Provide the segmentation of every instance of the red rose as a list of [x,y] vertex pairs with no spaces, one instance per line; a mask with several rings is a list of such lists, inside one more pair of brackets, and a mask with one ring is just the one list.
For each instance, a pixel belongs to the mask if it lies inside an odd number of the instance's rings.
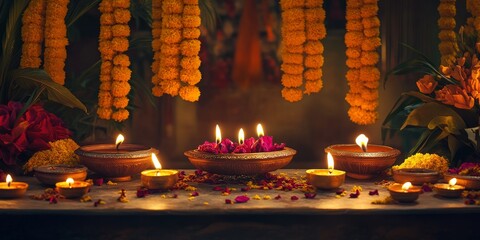
[[17,115],[23,106],[19,103],[10,101],[7,105],[0,105],[0,133],[6,133],[11,131],[14,126]]
[[28,122],[24,121],[15,126],[12,130],[10,134],[0,134],[0,157],[6,165],[14,165],[16,159],[22,152],[26,150],[29,144],[27,140],[26,134],[26,130],[28,127]]

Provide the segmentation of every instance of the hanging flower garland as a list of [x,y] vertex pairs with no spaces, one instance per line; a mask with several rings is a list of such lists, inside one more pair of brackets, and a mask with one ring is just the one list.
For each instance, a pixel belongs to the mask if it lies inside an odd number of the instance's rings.
[[448,66],[456,61],[456,53],[459,49],[457,44],[456,35],[454,29],[456,25],[455,17],[456,13],[455,0],[441,0],[437,9],[439,13],[440,17],[438,20],[438,24],[440,31],[438,35],[440,42],[438,47],[441,54],[441,65]]
[[155,1],[152,1],[152,40],[153,62],[151,67],[153,72],[152,81],[154,85],[152,89],[152,95],[159,97],[163,95],[163,91],[160,85],[159,86],[160,81],[159,74],[158,76],[160,64],[161,51],[161,47],[162,43],[161,44],[162,21],[162,6],[163,0],[159,0]]
[[348,0],[346,17],[347,21],[347,31],[345,38],[347,61],[348,70],[346,76],[350,89],[345,99],[351,106],[348,112],[350,119],[355,123],[362,125],[373,124],[376,120],[378,116],[376,110],[378,106],[378,88],[380,77],[380,72],[376,65],[379,60],[379,55],[376,50],[381,44],[379,36],[380,21],[378,17],[378,0]]
[[66,36],[67,32],[67,28],[65,24],[65,17],[68,10],[67,6],[70,0],[48,0],[46,4],[45,31],[44,69],[50,76],[54,82],[63,85],[65,81],[65,73],[64,69],[65,65],[65,61],[67,56],[66,47],[68,44],[68,40]]
[[23,45],[22,46],[22,52],[20,64],[20,68],[39,68],[41,65],[41,56],[44,37],[45,16],[46,12],[46,0],[31,0],[24,12],[22,19],[22,28],[21,33]]
[[466,5],[467,11],[471,13],[472,16],[473,17],[468,19],[468,24],[473,26],[473,27],[477,32],[477,42],[480,42],[480,0],[467,0]]
[[324,62],[323,52],[324,48],[323,44],[320,41],[326,37],[326,30],[324,22],[325,18],[325,11],[323,8],[323,0],[306,0],[305,5],[305,15],[306,23],[305,27],[306,33],[306,42],[304,46],[305,54],[305,59],[304,63],[305,67],[304,78],[306,80],[304,93],[309,94],[318,92],[323,88],[322,76],[323,74],[322,69]]

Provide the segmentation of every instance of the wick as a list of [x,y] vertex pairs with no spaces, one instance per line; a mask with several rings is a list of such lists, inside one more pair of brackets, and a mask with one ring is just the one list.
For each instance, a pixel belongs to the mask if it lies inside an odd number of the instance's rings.
[[331,174],[333,173],[333,169],[328,169],[328,173]]
[[72,184],[70,182],[69,184],[69,188],[72,188]]
[[366,145],[362,145],[361,148],[363,151],[363,152],[367,152],[367,146]]
[[116,151],[119,151],[119,148],[121,144],[121,142],[117,144],[116,145]]
[[8,182],[7,185],[7,187],[10,187],[11,186],[11,182]]
[[160,172],[161,171],[157,170],[155,176],[160,176]]

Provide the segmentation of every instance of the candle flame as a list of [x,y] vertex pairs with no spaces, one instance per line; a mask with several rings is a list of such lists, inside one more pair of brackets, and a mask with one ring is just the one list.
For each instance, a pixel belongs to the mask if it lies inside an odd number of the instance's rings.
[[74,179],[72,178],[67,178],[66,183],[68,184],[69,188],[72,188],[73,182],[74,184]]
[[411,182],[405,182],[402,186],[402,190],[405,192],[407,192],[412,185]]
[[11,184],[13,180],[10,174],[8,174],[6,178],[6,182],[8,187],[10,187]]
[[216,142],[218,145],[221,141],[221,133],[218,123],[216,126]]
[[365,152],[367,151],[367,147],[368,141],[369,140],[364,134],[360,134],[356,139],[355,141],[358,146]]
[[257,133],[258,137],[260,137],[264,136],[264,131],[262,125],[259,123],[257,126]]
[[244,138],[245,140],[244,131],[242,128],[239,130],[238,138],[239,144],[244,144]]
[[153,152],[151,156],[152,160],[152,161],[154,165],[155,169],[157,169],[157,170],[162,168],[162,167],[157,157]]
[[124,142],[125,139],[123,135],[121,134],[119,134],[116,139],[116,144],[115,142],[116,146],[117,151],[118,150],[120,145]]
[[457,182],[457,179],[455,178],[453,178],[449,180],[449,186],[450,188],[455,186]]
[[327,162],[329,174],[331,174],[333,172],[334,166],[334,160],[332,155],[330,155],[332,154],[328,152],[327,157]]

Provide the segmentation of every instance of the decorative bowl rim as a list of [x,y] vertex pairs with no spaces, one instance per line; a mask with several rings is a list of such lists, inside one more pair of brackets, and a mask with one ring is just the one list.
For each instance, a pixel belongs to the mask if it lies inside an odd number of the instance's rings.
[[235,160],[241,161],[256,160],[263,160],[279,158],[292,156],[296,154],[296,150],[286,147],[282,150],[268,152],[248,153],[237,153],[217,154],[202,152],[197,149],[185,151],[184,155],[190,158],[190,157],[209,160],[215,159],[216,160],[230,160],[228,161]]
[[110,158],[118,159],[125,158],[142,158],[151,156],[151,153],[155,153],[159,151],[155,148],[134,144],[124,143],[120,146],[133,147],[139,147],[142,149],[130,152],[109,153],[95,152],[91,151],[96,148],[116,146],[113,144],[95,144],[82,146],[75,150],[74,153],[80,156],[86,157],[97,158],[101,158],[105,159]]
[[462,175],[449,173],[445,173],[444,176],[446,177],[450,177],[460,179],[473,180],[480,181],[480,176],[476,176]]
[[328,146],[324,150],[325,152],[329,152],[333,155],[341,156],[356,157],[380,158],[393,157],[400,155],[401,151],[392,147],[383,145],[369,144],[369,146],[384,147],[388,149],[389,149],[389,151],[381,152],[355,152],[347,151],[336,149],[334,148],[337,147],[354,146],[354,144],[336,144]]
[[[78,165],[58,164],[51,164],[49,165],[43,165],[36,167],[34,167],[34,172],[37,173],[56,174],[60,174],[77,173],[86,172],[88,168],[83,165],[77,164]],[[59,167],[66,168],[70,171],[57,171],[50,169],[48,169],[52,167]]]
[[[402,168],[394,170],[393,169],[393,174],[395,175],[400,174],[398,175],[417,176],[436,176],[440,175],[440,172],[435,170],[423,168]],[[413,172],[416,170],[420,171],[422,172]]]

